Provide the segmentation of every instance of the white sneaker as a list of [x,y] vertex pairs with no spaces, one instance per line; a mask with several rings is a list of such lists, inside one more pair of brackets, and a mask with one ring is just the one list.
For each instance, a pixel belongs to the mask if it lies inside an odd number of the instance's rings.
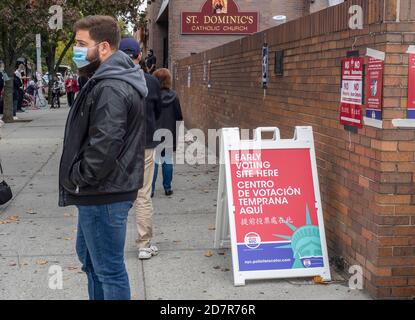
[[157,247],[155,246],[151,246],[148,248],[143,248],[139,249],[139,254],[138,258],[141,260],[144,260],[149,259],[153,256],[155,256],[157,255],[159,251]]
[[14,115],[13,120],[19,120],[19,119],[16,115],[15,117]]

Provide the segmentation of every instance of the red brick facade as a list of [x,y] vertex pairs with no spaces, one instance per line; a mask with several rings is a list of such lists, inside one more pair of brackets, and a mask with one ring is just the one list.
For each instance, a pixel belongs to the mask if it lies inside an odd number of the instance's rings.
[[[159,13],[162,2],[162,0],[155,0],[148,8],[148,18],[151,20],[149,26],[149,47],[154,48],[156,56],[160,59],[158,65],[161,66],[162,58],[164,54],[163,45],[163,39],[168,33],[169,43],[169,67],[175,61],[196,53],[242,38],[237,35],[181,35],[181,15],[182,11],[193,12],[198,12],[207,0],[170,0],[168,9],[168,21],[164,28],[162,23],[157,23],[156,19]],[[274,15],[286,15],[288,20],[293,20],[302,16],[307,12],[306,7],[306,0],[260,0],[261,4],[258,7],[258,1],[248,0],[235,0],[241,11],[255,11],[259,12],[260,18],[259,30],[265,30],[275,25],[275,21],[271,20]]]
[[[182,102],[187,127],[204,129],[228,127],[253,128],[260,126],[277,126],[281,129],[283,137],[292,137],[295,125],[311,125],[314,129],[327,238],[330,256],[343,256],[348,265],[360,265],[364,268],[365,288],[374,297],[410,298],[415,296],[415,129],[399,129],[392,126],[392,119],[404,118],[407,99],[408,63],[407,48],[415,42],[415,2],[410,0],[354,0],[337,7],[333,7],[251,36],[179,61],[176,85]],[[355,134],[347,132],[339,122],[341,59],[351,49],[359,50],[361,56],[365,55],[367,47],[386,52],[384,91],[383,129],[366,126]],[[269,88],[265,97],[261,84],[261,48],[265,40],[269,43],[271,55],[270,70],[274,70],[273,53],[277,50],[285,49],[284,76],[277,76],[271,71]],[[362,4],[365,12],[364,30],[349,30],[348,25],[348,8],[350,3]],[[203,79],[203,66],[208,60],[212,60],[211,89]],[[191,89],[187,87],[188,66],[192,66]]]

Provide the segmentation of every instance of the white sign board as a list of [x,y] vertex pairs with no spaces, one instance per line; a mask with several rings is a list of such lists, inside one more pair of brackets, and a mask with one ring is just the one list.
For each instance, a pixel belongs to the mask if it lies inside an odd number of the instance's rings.
[[362,105],[363,101],[363,74],[364,64],[362,58],[352,58],[345,58],[343,64],[343,69],[341,97],[341,103],[351,104],[356,105]]

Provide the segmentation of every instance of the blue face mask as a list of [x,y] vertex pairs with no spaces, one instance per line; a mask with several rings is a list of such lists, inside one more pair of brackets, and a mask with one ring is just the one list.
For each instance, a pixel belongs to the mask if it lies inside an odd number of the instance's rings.
[[76,65],[78,69],[81,68],[82,68],[90,64],[91,62],[87,60],[88,48],[84,47],[74,47],[73,50],[73,60]]
[[[93,62],[88,60],[87,61],[88,49],[90,48],[84,47],[79,47],[75,46],[73,49],[73,60],[77,67],[79,69],[84,67],[87,66]],[[100,44],[99,43],[95,45],[91,47],[91,48],[95,47]]]

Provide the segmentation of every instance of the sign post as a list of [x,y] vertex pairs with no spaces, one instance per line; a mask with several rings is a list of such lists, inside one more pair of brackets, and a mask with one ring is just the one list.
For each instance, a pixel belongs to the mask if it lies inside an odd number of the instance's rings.
[[269,68],[269,49],[268,44],[265,43],[263,46],[262,51],[262,85],[263,89],[267,89],[268,88],[269,76],[269,72],[268,74]]
[[408,50],[409,55],[408,78],[408,103],[407,118],[410,119],[415,119],[415,46],[410,46]]
[[[236,286],[245,285],[245,280],[320,276],[327,281],[331,280],[320,196],[312,127],[297,127],[294,139],[282,140],[278,128],[257,128],[254,140],[241,140],[238,128],[222,129],[221,141],[220,170],[216,224],[215,248],[227,247],[230,243],[232,250],[234,281]],[[269,140],[261,139],[264,132],[273,132],[273,139]]]
[[41,59],[41,34],[36,34],[36,45],[37,63],[37,72],[40,74],[42,74]]
[[346,125],[351,125],[362,129],[363,123],[363,115],[362,111],[363,97],[363,77],[364,59],[359,57],[351,57],[342,59],[342,84],[341,95],[340,118],[340,123]]

